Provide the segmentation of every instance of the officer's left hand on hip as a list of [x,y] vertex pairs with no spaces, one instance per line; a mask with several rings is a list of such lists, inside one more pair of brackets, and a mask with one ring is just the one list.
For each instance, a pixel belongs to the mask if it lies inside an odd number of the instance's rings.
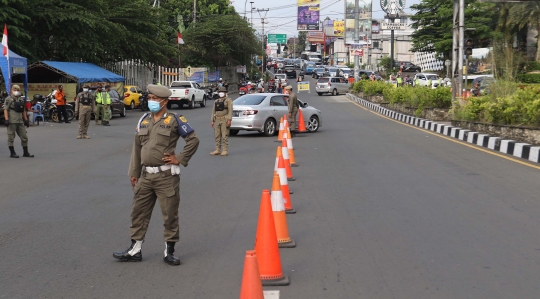
[[164,158],[163,156],[162,161],[166,162],[166,165],[179,165],[179,162],[173,154],[168,153],[164,153]]

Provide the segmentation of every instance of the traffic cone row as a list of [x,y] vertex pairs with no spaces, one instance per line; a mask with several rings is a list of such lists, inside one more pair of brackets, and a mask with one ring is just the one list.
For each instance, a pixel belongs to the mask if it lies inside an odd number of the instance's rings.
[[[296,212],[292,205],[291,198],[292,193],[289,188],[288,181],[294,181],[291,165],[298,166],[294,154],[294,149],[286,116],[280,119],[278,139],[282,146],[277,146],[271,192],[266,189],[262,191],[255,243],[255,250],[246,251],[240,296],[240,299],[256,299],[265,298],[261,286],[278,286],[289,285],[290,281],[287,275],[283,273],[279,248],[296,248],[296,242],[290,237],[286,216]],[[301,113],[299,131],[305,130]]]

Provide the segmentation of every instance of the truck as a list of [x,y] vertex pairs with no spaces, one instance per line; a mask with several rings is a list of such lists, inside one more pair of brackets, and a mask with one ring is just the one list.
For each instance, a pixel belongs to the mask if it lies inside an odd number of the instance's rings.
[[207,98],[205,90],[195,81],[173,81],[169,88],[173,94],[169,98],[167,106],[168,109],[171,109],[173,104],[177,104],[180,108],[187,104],[190,109],[193,109],[197,103],[201,107],[205,107],[206,105]]

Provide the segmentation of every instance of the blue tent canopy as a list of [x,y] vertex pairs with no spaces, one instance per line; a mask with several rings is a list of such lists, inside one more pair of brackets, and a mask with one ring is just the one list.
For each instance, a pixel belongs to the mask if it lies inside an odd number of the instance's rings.
[[[27,59],[18,55],[10,50],[9,51],[9,65],[8,63],[8,58],[2,55],[0,57],[0,66],[2,73],[6,86],[8,93],[10,92],[11,88],[11,83],[10,79],[12,75],[21,75],[23,78],[25,94],[26,96],[28,93],[28,86]],[[8,70],[8,65],[10,66]]]
[[124,77],[118,75],[91,63],[69,62],[43,61],[30,65],[30,72],[32,76],[36,68],[44,68],[62,75],[78,83],[103,82],[110,82],[112,83],[125,81]]

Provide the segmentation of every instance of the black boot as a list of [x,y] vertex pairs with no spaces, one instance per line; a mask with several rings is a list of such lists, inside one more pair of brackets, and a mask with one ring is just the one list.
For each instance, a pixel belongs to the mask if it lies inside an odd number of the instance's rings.
[[105,121],[103,125],[106,126],[110,126],[109,121],[106,121],[106,123]]
[[180,265],[180,259],[176,258],[174,255],[174,251],[175,242],[166,242],[166,248],[164,252],[164,261],[170,265]]
[[34,156],[35,155],[31,155],[28,151],[28,146],[23,146],[23,152],[24,150],[23,157],[29,157],[33,158]]
[[10,158],[19,158],[19,157],[16,153],[13,146],[9,146],[10,151],[11,153]]
[[142,259],[142,245],[143,241],[139,241],[131,240],[131,245],[129,248],[122,252],[114,252],[113,255],[114,258],[118,259],[123,262],[140,262]]

